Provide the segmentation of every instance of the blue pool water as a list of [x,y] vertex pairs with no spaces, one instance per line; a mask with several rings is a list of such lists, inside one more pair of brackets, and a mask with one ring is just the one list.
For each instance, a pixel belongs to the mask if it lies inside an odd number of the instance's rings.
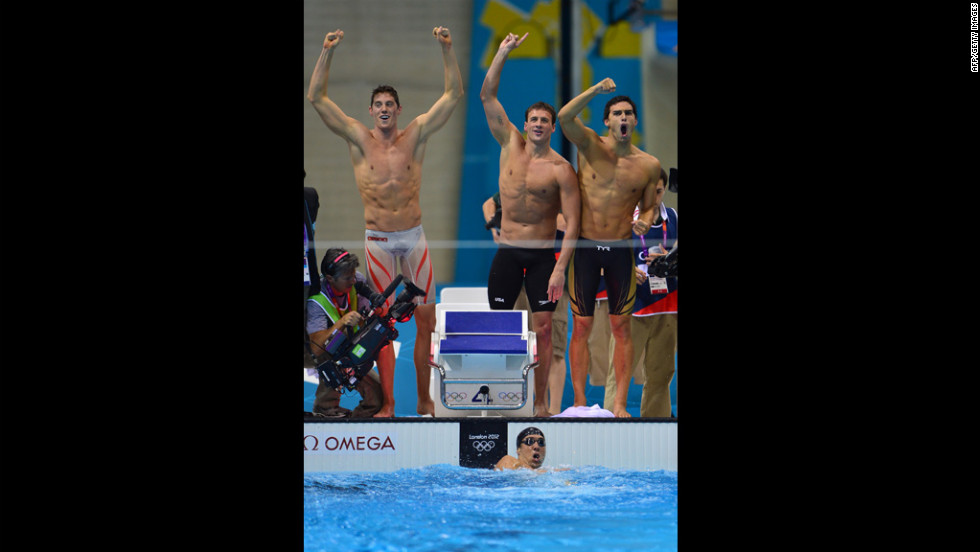
[[306,552],[363,551],[497,551],[524,550],[572,552],[576,551],[677,550],[677,471],[615,470],[592,466],[540,473],[524,470],[498,471],[458,467],[445,464],[385,473],[318,473],[305,475],[304,496],[304,548]]

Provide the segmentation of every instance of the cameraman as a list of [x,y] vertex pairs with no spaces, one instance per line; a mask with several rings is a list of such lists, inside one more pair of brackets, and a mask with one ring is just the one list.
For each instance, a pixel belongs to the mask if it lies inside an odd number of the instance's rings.
[[[643,417],[671,417],[672,413],[669,387],[675,373],[675,357],[677,346],[677,303],[678,283],[676,277],[657,277],[649,268],[654,259],[665,256],[677,243],[678,216],[675,209],[666,207],[661,199],[654,223],[643,236],[633,233],[632,240],[642,245],[634,259],[636,265],[637,289],[632,315],[631,334],[634,347],[634,369],[638,369],[641,361],[644,380],[639,414]],[[657,184],[657,196],[662,199],[669,176],[661,168],[661,176]]]
[[[325,355],[324,347],[334,332],[345,331],[351,338],[358,330],[363,318],[358,309],[370,304],[370,299],[366,294],[374,292],[367,286],[364,275],[355,271],[359,263],[356,256],[341,248],[332,248],[325,252],[321,265],[321,291],[308,299],[306,328],[311,340],[313,350],[319,358]],[[355,418],[366,417],[394,417],[393,381],[395,361],[393,346],[390,342],[380,350],[376,360],[380,377],[373,371],[359,381],[356,388],[363,399],[350,415]],[[320,375],[313,408],[314,414],[335,417],[344,416],[345,409],[339,407],[340,392],[328,386]]]

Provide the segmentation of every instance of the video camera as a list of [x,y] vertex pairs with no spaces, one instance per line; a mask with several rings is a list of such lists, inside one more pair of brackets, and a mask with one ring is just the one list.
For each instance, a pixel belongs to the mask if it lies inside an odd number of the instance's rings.
[[395,322],[406,322],[411,319],[415,307],[414,298],[426,293],[409,281],[405,281],[405,288],[385,314],[380,316],[373,312],[384,303],[402,281],[404,276],[398,275],[382,294],[373,292],[366,294],[370,299],[370,306],[359,310],[366,319],[360,326],[360,330],[351,338],[343,331],[338,331],[333,334],[325,346],[327,360],[322,362],[318,358],[316,369],[327,384],[336,390],[345,387],[349,390],[354,390],[359,381],[373,368],[374,362],[380,349],[399,336],[394,326]]
[[678,248],[676,244],[668,254],[659,256],[652,260],[648,267],[648,273],[658,278],[673,277],[677,277],[678,269]]

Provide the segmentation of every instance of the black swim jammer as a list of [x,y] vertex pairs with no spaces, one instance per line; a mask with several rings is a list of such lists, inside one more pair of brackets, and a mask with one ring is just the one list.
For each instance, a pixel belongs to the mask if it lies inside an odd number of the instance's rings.
[[605,280],[609,304],[609,314],[616,315],[631,314],[636,296],[636,276],[634,270],[632,240],[602,241],[595,241],[580,237],[570,261],[568,275],[569,302],[573,313],[579,316],[593,316],[596,297],[601,277]]
[[531,312],[554,311],[558,303],[548,300],[548,284],[556,263],[555,253],[552,248],[522,248],[500,243],[490,268],[488,280],[488,297],[491,309],[508,310],[513,308],[523,286],[526,292]]

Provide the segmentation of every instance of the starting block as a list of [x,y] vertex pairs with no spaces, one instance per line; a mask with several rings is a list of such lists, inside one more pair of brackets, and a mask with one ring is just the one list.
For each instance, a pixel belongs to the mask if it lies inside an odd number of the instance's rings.
[[442,290],[440,301],[436,306],[436,328],[432,335],[432,349],[429,363],[432,370],[430,393],[435,400],[435,417],[487,416],[529,417],[533,415],[533,370],[537,367],[536,335],[527,329],[527,310],[490,310],[485,288],[447,288]]

